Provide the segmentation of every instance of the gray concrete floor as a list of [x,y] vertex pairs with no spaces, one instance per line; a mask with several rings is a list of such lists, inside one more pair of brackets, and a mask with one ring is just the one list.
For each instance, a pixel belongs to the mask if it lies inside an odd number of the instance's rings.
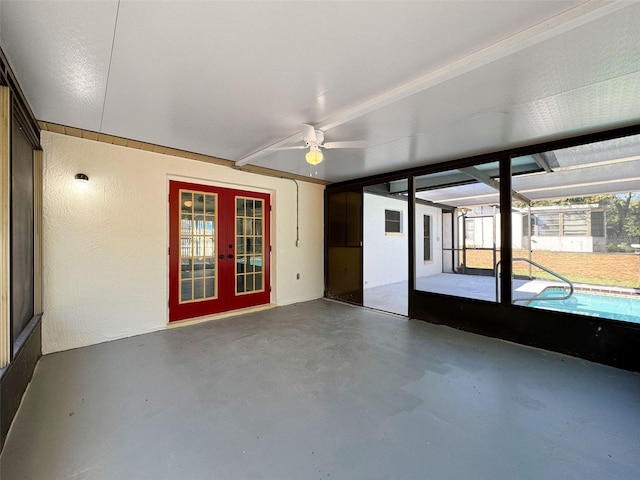
[[40,360],[0,457],[2,480],[165,479],[492,479],[640,479],[640,375],[582,360],[326,300],[318,300],[48,355]]
[[[468,298],[492,301],[496,301],[496,290],[495,277],[447,273],[443,273],[425,277],[418,277],[416,281],[416,289],[427,292],[447,294]],[[408,280],[364,289],[363,304],[368,307],[407,316],[408,312]],[[513,279],[513,289],[520,288],[527,283],[534,283],[529,281]],[[529,292],[518,292],[517,297],[521,298],[534,295]],[[551,282],[545,282],[546,286]]]
[[370,288],[363,289],[363,306],[401,315],[408,316],[408,281],[402,281]]

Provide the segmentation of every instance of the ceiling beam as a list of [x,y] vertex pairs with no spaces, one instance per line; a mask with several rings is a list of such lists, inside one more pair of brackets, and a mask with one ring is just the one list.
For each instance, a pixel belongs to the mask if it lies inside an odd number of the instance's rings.
[[[539,154],[535,154],[531,155],[531,156],[538,166],[544,170],[546,172],[551,174],[552,170],[549,164],[549,163],[545,157],[545,154],[543,154],[537,153]],[[551,151],[551,155],[555,156]]]
[[[500,190],[500,183],[493,179],[483,172],[474,167],[466,167],[464,168],[459,168],[458,170],[463,173],[493,188],[499,192]],[[511,192],[512,197],[517,199],[529,205],[531,204],[531,200],[525,196],[512,189]]]
[[[606,1],[589,1],[578,5],[566,11],[484,48],[428,73],[411,81],[398,86],[361,103],[355,104],[315,125],[316,129],[327,131],[366,114],[484,66],[576,28],[628,6],[632,3],[619,0],[608,0]],[[237,167],[241,166],[267,153],[271,149],[283,146],[300,139],[300,133],[297,132],[275,143],[267,145],[235,162]]]
[[[428,175],[415,178],[415,185],[416,191],[423,191],[433,189],[438,189],[470,183],[468,176],[461,174],[459,171],[455,170],[443,174],[435,175]],[[390,193],[397,193],[406,192],[408,188],[408,180],[404,179],[390,182]]]

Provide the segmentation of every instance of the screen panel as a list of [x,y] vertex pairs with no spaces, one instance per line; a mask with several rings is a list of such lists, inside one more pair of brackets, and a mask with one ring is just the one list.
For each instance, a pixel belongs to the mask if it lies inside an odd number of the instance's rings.
[[31,145],[18,122],[14,119],[12,123],[11,142],[11,240],[11,318],[12,344],[34,316],[34,223],[33,150]]

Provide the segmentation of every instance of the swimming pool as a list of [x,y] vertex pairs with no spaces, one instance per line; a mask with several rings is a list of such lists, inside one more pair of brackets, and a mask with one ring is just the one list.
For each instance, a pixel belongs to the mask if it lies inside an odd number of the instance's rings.
[[640,323],[640,296],[635,295],[610,295],[580,292],[576,292],[569,298],[565,300],[544,300],[544,297],[556,297],[559,295],[557,291],[550,290],[542,293],[537,299],[530,302],[528,306],[532,307],[611,319],[636,323]]

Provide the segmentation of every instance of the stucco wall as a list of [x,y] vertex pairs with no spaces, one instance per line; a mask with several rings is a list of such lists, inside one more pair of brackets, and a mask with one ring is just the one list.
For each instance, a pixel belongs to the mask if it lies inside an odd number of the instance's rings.
[[[408,201],[373,194],[365,193],[363,198],[364,206],[364,288],[370,288],[402,281],[408,281]],[[442,213],[440,209],[422,204],[416,204],[416,273],[418,277],[442,273],[442,244],[441,240],[442,218]],[[402,211],[402,234],[385,234],[385,209]],[[423,244],[424,226],[423,215],[431,215],[432,243],[432,261],[424,261]]]
[[[296,247],[296,187],[294,181],[252,174],[216,165],[50,133],[42,132],[42,143],[44,150],[44,291],[43,354],[167,328],[168,315],[168,187],[170,178],[272,193],[272,303],[282,305],[318,298],[323,295],[323,186],[300,182],[300,247]],[[74,175],[80,171],[90,177],[88,190],[78,190],[74,184]]]
[[[406,201],[373,194],[365,193],[363,197],[363,207],[364,211],[363,240],[364,250],[363,257],[363,268],[364,288],[370,288],[407,280],[408,272],[407,264],[408,260],[408,206]],[[385,209],[401,211],[402,233],[398,234],[385,234]]]
[[[534,235],[532,238],[532,250],[563,252],[591,252],[598,251],[594,244],[594,239],[597,237],[583,236],[540,236]],[[525,244],[528,248],[528,240],[525,236]],[[600,244],[602,244],[605,238],[602,238]],[[600,250],[604,251],[604,247]]]

